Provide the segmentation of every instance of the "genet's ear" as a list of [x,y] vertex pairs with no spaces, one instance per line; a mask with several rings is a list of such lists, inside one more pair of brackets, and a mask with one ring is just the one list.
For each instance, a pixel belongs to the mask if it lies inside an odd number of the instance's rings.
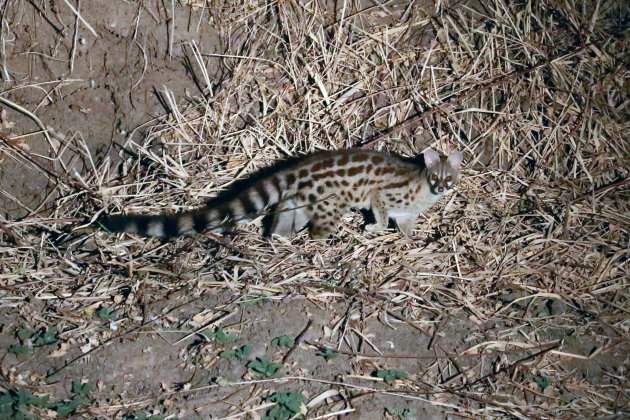
[[427,149],[424,153],[424,162],[426,167],[431,167],[435,165],[439,162],[440,158],[440,155],[435,151],[431,149]]
[[457,151],[455,151],[448,156],[447,161],[453,169],[458,169],[460,166],[462,162],[463,156],[461,152]]

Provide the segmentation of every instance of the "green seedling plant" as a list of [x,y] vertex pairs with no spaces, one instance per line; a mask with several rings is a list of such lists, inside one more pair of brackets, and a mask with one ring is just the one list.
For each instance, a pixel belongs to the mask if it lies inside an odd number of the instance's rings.
[[293,392],[291,393],[275,393],[265,399],[265,401],[277,403],[276,405],[269,410],[263,418],[263,420],[286,420],[292,418],[298,414],[306,415],[306,408],[303,403],[305,398],[303,394]]
[[51,408],[52,404],[49,401],[49,395],[39,396],[34,396],[29,391],[22,389],[12,389],[0,394],[0,417],[3,418],[19,420],[27,420],[36,419],[37,417],[28,413],[29,407],[33,407],[41,409],[46,409]]
[[51,325],[51,327],[37,331],[32,330],[27,327],[22,327],[16,330],[15,335],[20,340],[20,344],[12,345],[9,348],[9,352],[16,354],[24,354],[32,352],[34,347],[40,347],[58,342],[57,335],[58,331],[57,327]]
[[110,321],[116,318],[116,311],[111,310],[111,309],[106,307],[102,307],[95,313],[104,321]]
[[239,339],[238,335],[226,333],[222,327],[217,327],[213,330],[205,329],[198,333],[206,339],[212,339],[218,342],[223,343],[231,342],[235,341]]
[[244,361],[251,352],[253,348],[253,345],[246,344],[237,349],[225,350],[219,353],[219,356],[223,358],[233,359],[237,359],[240,361]]
[[124,418],[124,420],[163,420],[163,418],[162,417],[154,416],[148,416],[148,415],[144,413],[139,413],[141,414],[127,414]]
[[317,353],[316,351],[316,356],[322,357],[327,361],[338,357],[340,353],[332,349],[326,348],[321,348]]
[[264,358],[259,357],[254,360],[249,362],[247,365],[247,367],[257,372],[262,374],[266,377],[271,378],[279,377],[283,374],[278,370],[284,366],[280,363],[274,363]]
[[28,390],[20,389],[12,389],[0,394],[0,418],[20,420],[27,420],[39,418],[29,413],[31,407],[39,409],[47,409],[56,411],[58,417],[66,417],[74,413],[76,409],[87,404],[89,401],[88,395],[91,388],[91,383],[72,382],[72,396],[69,400],[58,402],[51,402],[48,395],[40,396],[34,396]]
[[386,410],[387,414],[398,420],[411,420],[416,418],[416,408],[395,409],[387,407]]
[[396,380],[401,379],[406,379],[408,376],[406,372],[393,369],[395,370],[382,370],[376,371],[375,376],[382,379],[387,383],[390,383]]
[[57,411],[58,416],[63,417],[68,416],[74,412],[78,408],[82,406],[87,404],[89,400],[88,395],[92,385],[88,383],[74,382],[72,384],[72,398],[66,401],[61,402],[57,403],[54,409]]
[[272,340],[272,344],[279,346],[286,347],[293,347],[295,344],[295,338],[291,336],[290,336],[285,335],[276,337]]
[[534,377],[534,380],[540,389],[540,390],[544,391],[546,387],[548,387],[550,383],[549,384],[549,379],[543,376],[538,375]]

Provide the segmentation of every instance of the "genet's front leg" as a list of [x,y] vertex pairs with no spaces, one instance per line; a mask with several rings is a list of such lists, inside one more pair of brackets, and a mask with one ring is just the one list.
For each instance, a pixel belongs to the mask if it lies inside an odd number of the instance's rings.
[[412,236],[413,232],[416,222],[417,216],[414,214],[411,215],[399,216],[395,218],[397,225],[399,229],[405,236],[410,237]]
[[370,206],[375,218],[375,223],[366,225],[365,227],[366,231],[371,232],[379,232],[383,230],[387,227],[388,217],[387,208],[379,198],[378,194],[373,194],[370,201]]

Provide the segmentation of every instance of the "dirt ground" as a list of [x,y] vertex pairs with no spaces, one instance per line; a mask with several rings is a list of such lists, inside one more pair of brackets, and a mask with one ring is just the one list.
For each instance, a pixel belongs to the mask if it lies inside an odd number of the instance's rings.
[[[355,86],[349,69],[336,79],[328,61],[320,71],[288,47],[269,44],[269,38],[293,47],[318,43],[318,34],[283,29],[285,15],[302,13],[309,29],[319,17],[333,52],[343,48],[334,26],[348,18],[367,19],[355,27],[356,55],[376,37],[369,31],[384,27],[388,37],[404,34],[399,43],[378,42],[370,63],[388,65],[378,54],[397,54],[405,47],[437,51],[438,27],[449,20],[444,7],[427,2],[247,2],[235,7],[230,2],[6,1],[2,6],[0,206],[2,268],[0,272],[0,416],[62,417],[59,402],[76,402],[69,418],[273,418],[271,394],[302,392],[305,418],[376,419],[517,418],[630,417],[627,273],[630,225],[627,210],[628,155],[610,141],[605,164],[596,152],[569,162],[565,179],[550,182],[553,199],[548,201],[536,192],[544,171],[528,169],[531,156],[518,141],[511,150],[475,140],[489,132],[463,117],[458,122],[470,137],[451,144],[437,133],[450,125],[445,122],[388,145],[408,153],[427,143],[466,150],[469,168],[460,192],[440,202],[438,214],[420,218],[416,243],[405,242],[396,232],[366,240],[359,213],[346,217],[338,238],[315,244],[302,235],[286,244],[259,238],[257,227],[245,227],[244,235],[148,242],[91,229],[81,220],[100,211],[177,210],[212,196],[221,186],[274,159],[270,147],[290,155],[314,146],[309,136],[317,137],[321,148],[348,147],[377,134],[415,112],[414,104],[388,115],[355,115],[349,105],[365,98],[376,111],[423,99],[411,95],[398,102],[393,91],[409,79],[389,80],[380,95],[336,97],[325,75],[347,88]],[[588,178],[615,203],[600,206],[596,200],[574,209],[571,222],[562,215],[572,202],[562,194],[573,187],[596,191],[582,181]],[[313,91],[338,103],[321,112],[321,122],[303,117]],[[576,124],[564,99],[539,111],[558,124]],[[259,358],[282,363],[282,377],[258,371],[250,365]],[[627,66],[627,52],[600,47],[610,58],[609,69]],[[627,134],[627,103],[611,97],[610,107],[621,111],[619,139]],[[306,74],[308,89],[275,75],[280,62],[289,74]],[[226,65],[225,60],[265,51],[253,63],[270,67]],[[50,405],[18,402],[16,390],[49,397]],[[509,177],[512,159],[530,175],[525,186]],[[602,163],[592,173],[575,175],[579,159]],[[589,10],[570,13],[557,4],[558,21],[584,18]],[[576,100],[579,110],[604,103],[593,93]],[[205,83],[194,50],[201,51],[210,84]],[[249,90],[264,84],[264,76],[269,97],[259,98]],[[421,30],[399,28],[413,18],[424,23]],[[452,10],[479,7],[476,2],[452,2]],[[195,115],[200,98],[217,102]],[[404,372],[407,378],[382,379],[382,372]],[[298,340],[285,347],[273,340],[285,335]],[[519,223],[531,230],[521,236],[509,230]],[[480,209],[493,214],[486,219],[469,216]],[[606,225],[598,243],[588,235]],[[91,384],[84,396],[72,383]],[[582,210],[596,215],[581,226]],[[507,123],[499,137],[515,136]],[[496,34],[489,23],[474,30]],[[160,149],[175,151],[166,159],[157,156]],[[483,238],[496,230],[502,233],[490,242]],[[410,64],[402,58],[388,70]],[[252,41],[251,33],[271,35]],[[575,67],[568,58],[557,66]],[[565,135],[579,137],[579,126]],[[446,45],[464,35],[447,36]],[[250,352],[239,357],[238,351],[247,345]],[[44,334],[56,327],[49,342]]]

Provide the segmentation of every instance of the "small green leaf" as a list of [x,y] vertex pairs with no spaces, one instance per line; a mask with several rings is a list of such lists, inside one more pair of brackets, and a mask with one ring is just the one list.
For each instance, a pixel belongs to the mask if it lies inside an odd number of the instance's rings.
[[220,342],[228,342],[235,341],[239,338],[237,335],[231,334],[226,334],[223,329],[224,328],[218,327],[215,330],[215,339]]
[[251,353],[253,346],[248,344],[244,345],[237,349],[225,350],[219,353],[219,356],[223,358],[235,358],[242,361]]
[[33,343],[36,346],[42,346],[50,344],[57,342],[57,337],[56,339],[57,331],[57,327],[52,326],[47,329],[32,337]]
[[292,347],[295,345],[295,341],[294,337],[290,336],[285,335],[276,337],[272,340],[272,344],[279,346],[288,347]]
[[238,340],[239,336],[232,334],[226,334],[222,327],[217,327],[212,331],[208,329],[204,329],[198,333],[207,339],[213,339],[219,342],[230,342]]
[[231,358],[235,357],[236,353],[236,350],[224,350],[219,353],[219,357],[224,358]]
[[13,397],[15,406],[19,407],[31,405],[41,408],[47,407],[48,403],[48,396],[44,396],[40,397],[34,396],[30,391],[22,389],[15,389],[10,391],[10,393]]
[[23,340],[31,338],[35,333],[35,332],[26,327],[22,327],[16,330],[16,336],[21,340]]
[[103,320],[105,321],[109,321],[115,319],[116,315],[116,311],[112,311],[111,309],[106,307],[102,307],[96,312],[99,317]]
[[143,413],[137,415],[131,414],[127,414],[124,418],[124,420],[163,420],[163,418],[154,416],[147,416],[147,414]]
[[23,405],[28,405],[33,406],[39,408],[48,408],[50,405],[49,401],[49,397],[48,395],[40,396],[35,396],[29,393],[30,394],[27,394],[23,400]]
[[416,414],[416,410],[415,408],[407,409],[409,408],[401,409],[397,409],[389,408],[390,407],[386,408],[386,412],[391,416],[399,420],[402,420],[415,418]]
[[518,205],[520,214],[521,213],[530,213],[535,210],[535,203],[531,198],[524,196],[522,196],[519,201],[519,205]]
[[77,381],[73,381],[72,386],[72,393],[76,395],[76,396],[85,397],[90,392],[92,385],[89,383],[82,383]]
[[28,346],[20,345],[11,345],[8,350],[10,353],[17,354],[26,354],[32,352],[32,347]]
[[293,417],[299,413],[305,414],[306,412],[303,402],[305,398],[303,394],[299,393],[275,393],[265,399],[265,401],[274,402],[277,404],[269,410],[263,420],[286,420]]
[[317,353],[316,351],[316,356],[319,356],[324,358],[327,360],[333,359],[339,356],[339,354],[337,351],[330,349],[326,348],[324,349],[320,349]]
[[245,359],[251,352],[254,346],[247,344],[238,349],[236,353],[236,357],[241,360]]
[[549,380],[549,379],[543,376],[542,376],[539,375],[534,377],[534,380],[537,384],[541,390],[543,390],[550,385]]
[[0,418],[9,418],[17,420],[34,420],[36,417],[25,412],[29,406],[31,406],[43,409],[47,408],[51,408],[54,404],[49,403],[47,395],[41,396],[36,396],[26,389],[12,389],[6,392],[0,394]]
[[0,395],[0,415],[5,416],[8,418],[14,411],[13,405],[15,401],[11,394],[9,392],[5,392]]
[[71,390],[73,394],[72,399],[65,401],[57,403],[53,407],[56,412],[58,416],[63,417],[68,416],[74,412],[78,408],[86,404],[87,402],[87,395],[90,391],[92,385],[88,383],[82,383],[77,381],[73,381]]
[[208,329],[205,329],[198,332],[198,334],[202,336],[204,338],[209,340],[214,338],[214,332]]
[[406,373],[402,371],[398,370],[380,370],[376,372],[376,377],[383,379],[385,382],[390,383],[394,381],[395,380],[401,379],[405,379],[408,377]]
[[[247,295],[242,297],[243,300],[240,301],[239,301],[238,305],[241,306],[249,306],[256,305],[260,303],[263,303],[268,301],[268,297],[264,296]],[[245,300],[243,299],[248,299],[250,300]]]
[[13,410],[12,405],[13,407],[14,400],[10,394],[11,393],[5,392],[0,394],[0,414],[8,414],[12,412]]
[[284,365],[279,363],[273,363],[268,360],[264,358],[259,357],[252,361],[247,364],[247,367],[257,372],[262,374],[267,377],[276,377],[281,376],[279,369]]
[[76,409],[82,405],[82,401],[73,399],[66,401],[57,403],[54,407],[54,409],[57,413],[58,416],[62,417],[66,417],[73,413]]

